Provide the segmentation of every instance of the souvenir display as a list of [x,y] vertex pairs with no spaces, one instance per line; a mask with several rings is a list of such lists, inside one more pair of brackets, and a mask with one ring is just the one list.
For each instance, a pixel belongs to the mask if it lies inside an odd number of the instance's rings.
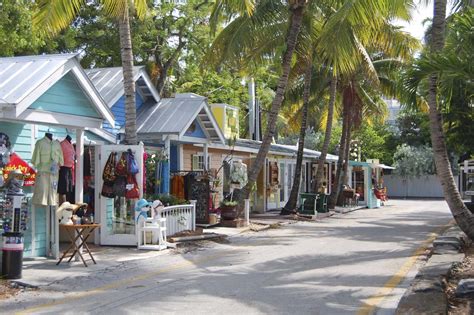
[[136,179],[136,175],[139,171],[137,162],[132,151],[129,149],[128,151],[122,152],[118,161],[116,162],[117,152],[112,152],[109,156],[104,168],[102,177],[103,179],[103,183],[101,195],[108,198],[120,197],[124,197],[127,199],[138,199],[140,196],[140,191],[138,183]]
[[235,161],[232,162],[230,169],[230,176],[231,184],[233,184],[237,187],[233,187],[241,189],[246,185],[247,181],[247,165],[243,163],[239,160]]

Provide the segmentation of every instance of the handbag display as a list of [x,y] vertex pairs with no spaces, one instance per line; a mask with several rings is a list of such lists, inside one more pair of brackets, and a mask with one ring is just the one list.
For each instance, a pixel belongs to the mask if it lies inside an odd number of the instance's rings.
[[113,193],[118,197],[125,197],[126,193],[127,178],[123,176],[118,176],[113,184]]
[[130,149],[127,151],[128,155],[128,168],[129,174],[135,175],[135,174],[139,173],[139,170],[137,162],[135,159],[134,155]]
[[121,156],[115,167],[115,174],[118,176],[127,176],[128,174],[128,152],[123,152],[121,155]]
[[136,179],[134,175],[128,175],[127,177],[127,181],[125,197],[128,199],[137,199],[140,197],[140,193],[138,185]]
[[115,194],[113,188],[114,185],[113,182],[104,182],[102,187],[101,194],[103,196],[109,198],[114,198],[115,196]]
[[109,156],[104,168],[102,177],[105,183],[106,182],[112,182],[115,180],[116,176],[115,169],[116,161],[116,157],[117,153],[116,152],[112,152]]

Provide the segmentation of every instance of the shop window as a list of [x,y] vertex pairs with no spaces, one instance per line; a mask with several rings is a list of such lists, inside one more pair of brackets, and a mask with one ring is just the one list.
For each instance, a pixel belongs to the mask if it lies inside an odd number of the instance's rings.
[[[204,155],[202,154],[194,154],[196,155],[192,155],[192,170],[195,171],[203,171],[205,170],[204,163]],[[210,166],[210,162],[211,160],[210,155],[208,155],[208,169]]]

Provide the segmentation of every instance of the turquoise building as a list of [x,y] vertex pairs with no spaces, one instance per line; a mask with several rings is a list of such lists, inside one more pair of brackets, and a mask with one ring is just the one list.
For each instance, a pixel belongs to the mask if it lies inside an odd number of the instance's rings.
[[[76,201],[83,201],[83,158],[85,142],[106,143],[111,142],[100,131],[105,121],[109,126],[114,127],[114,117],[111,111],[80,65],[76,54],[57,55],[27,56],[22,57],[0,58],[0,131],[8,135],[12,144],[12,150],[26,161],[30,161],[36,141],[42,138],[46,132],[52,133],[55,139],[61,140],[68,134],[75,140],[77,160],[75,182]],[[59,231],[56,224],[52,224],[55,217],[55,207],[45,207],[29,204],[29,214],[28,227],[25,233],[25,257],[32,256],[58,255]],[[31,196],[31,189],[25,189],[26,194]]]

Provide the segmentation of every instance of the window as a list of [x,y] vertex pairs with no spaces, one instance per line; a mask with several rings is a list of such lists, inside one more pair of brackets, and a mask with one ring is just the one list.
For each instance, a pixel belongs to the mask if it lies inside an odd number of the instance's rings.
[[[204,155],[201,153],[197,153],[199,154],[192,155],[192,170],[195,171],[202,171],[205,169],[204,166]],[[208,155],[208,168],[210,167],[210,163],[211,159],[210,160],[210,155]]]

